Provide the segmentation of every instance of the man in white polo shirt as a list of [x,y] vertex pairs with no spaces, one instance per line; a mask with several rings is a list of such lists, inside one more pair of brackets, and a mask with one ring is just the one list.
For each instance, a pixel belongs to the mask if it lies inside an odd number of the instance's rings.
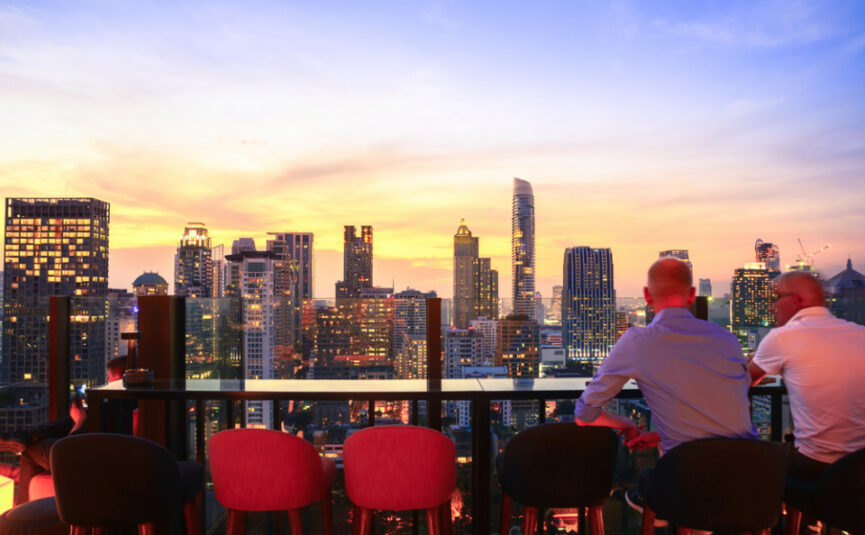
[[787,386],[794,426],[795,450],[791,453],[789,473],[803,479],[816,480],[826,467],[846,454],[865,447],[865,327],[834,317],[826,307],[823,288],[815,278],[805,272],[790,272],[778,277],[775,292],[775,314],[777,327],[764,338],[750,364],[750,374],[755,384],[767,374],[780,374]]

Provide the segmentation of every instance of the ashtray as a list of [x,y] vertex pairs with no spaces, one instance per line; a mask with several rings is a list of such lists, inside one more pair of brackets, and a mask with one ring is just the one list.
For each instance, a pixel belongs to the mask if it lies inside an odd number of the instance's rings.
[[154,378],[153,370],[144,368],[138,369],[130,369],[126,370],[123,376],[123,382],[124,386],[146,385],[152,383]]

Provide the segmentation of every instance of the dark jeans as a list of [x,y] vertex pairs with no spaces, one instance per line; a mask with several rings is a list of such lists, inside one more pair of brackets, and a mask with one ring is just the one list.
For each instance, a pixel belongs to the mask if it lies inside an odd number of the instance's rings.
[[68,416],[60,420],[50,422],[26,432],[28,438],[25,449],[21,454],[18,486],[14,503],[18,505],[29,501],[29,487],[31,479],[36,476],[50,471],[49,457],[51,446],[59,439],[68,435],[74,425],[74,421]]
[[792,442],[789,442],[784,444],[784,451],[788,466],[787,474],[809,481],[816,481],[824,471],[830,464],[814,460],[802,454],[797,450]]

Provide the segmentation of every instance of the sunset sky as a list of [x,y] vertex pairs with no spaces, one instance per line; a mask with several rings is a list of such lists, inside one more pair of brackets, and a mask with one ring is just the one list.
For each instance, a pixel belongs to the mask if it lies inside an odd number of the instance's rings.
[[780,244],[782,264],[794,262],[800,237],[809,251],[833,244],[815,259],[818,268],[832,276],[851,256],[854,266],[865,272],[865,4],[861,2],[622,2],[590,1],[492,2],[403,1],[385,2],[50,2],[0,1],[0,185],[3,196],[87,196],[111,202],[110,286],[127,288],[143,270],[155,270],[173,282],[173,252],[187,220],[207,223],[216,244],[251,235],[262,249],[267,231],[307,231],[316,234],[316,297],[330,297],[342,271],[342,226],[374,226],[375,284],[452,294],[452,237],[463,216],[500,275],[500,296],[510,296],[510,218],[512,178],[530,180],[535,192],[538,288],[546,297],[561,280],[564,248],[579,245],[612,248],[618,295],[638,295],[646,269],[661,249],[689,248],[697,277],[712,278],[716,296],[727,291],[733,269],[751,261],[756,238]]

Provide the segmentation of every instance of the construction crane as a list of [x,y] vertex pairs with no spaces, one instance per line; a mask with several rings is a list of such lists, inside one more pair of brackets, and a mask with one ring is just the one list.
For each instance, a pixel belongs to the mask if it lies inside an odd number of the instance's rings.
[[801,265],[807,264],[808,266],[813,267],[814,263],[814,257],[829,248],[832,244],[827,244],[812,253],[808,254],[800,238],[797,238],[801,250],[801,254],[796,257],[797,262]]

